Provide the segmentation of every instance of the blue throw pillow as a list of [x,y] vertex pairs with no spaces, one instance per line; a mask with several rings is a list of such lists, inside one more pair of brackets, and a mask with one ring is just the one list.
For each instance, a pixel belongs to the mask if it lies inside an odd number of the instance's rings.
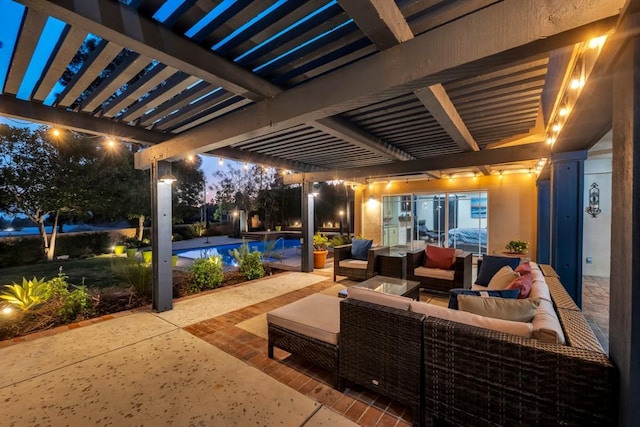
[[490,281],[497,271],[504,266],[509,266],[515,270],[518,266],[520,262],[519,258],[497,256],[483,255],[482,262],[477,276],[476,283],[477,285],[488,286]]
[[351,254],[352,259],[363,260],[368,260],[368,252],[372,245],[373,240],[358,239],[352,239]]
[[498,297],[505,298],[516,299],[519,294],[519,289],[497,290],[478,291],[466,289],[458,288],[454,288],[449,291],[449,301],[448,308],[453,309],[458,309],[458,304],[457,295],[468,295],[481,296],[485,295],[491,297]]

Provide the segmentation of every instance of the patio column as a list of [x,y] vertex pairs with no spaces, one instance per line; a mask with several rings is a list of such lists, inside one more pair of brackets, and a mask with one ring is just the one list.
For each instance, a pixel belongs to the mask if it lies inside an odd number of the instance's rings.
[[301,255],[301,272],[313,272],[313,245],[314,223],[314,197],[311,191],[311,187],[314,183],[304,180],[301,186],[302,196],[301,198],[302,202],[301,214],[302,228],[301,227],[303,241]]
[[172,216],[171,183],[160,181],[162,177],[166,177],[171,174],[171,163],[164,161],[151,163],[152,214],[152,274],[153,278],[152,289],[152,305],[154,310],[161,312],[172,309],[173,292],[171,259],[172,253]]
[[587,157],[587,151],[582,150],[573,152],[555,153],[551,155],[551,237],[551,264],[559,275],[565,288],[577,305],[582,307],[582,278],[583,206],[584,161]]
[[[628,40],[612,70],[613,122],[612,194],[611,262],[610,283],[609,342],[610,356],[620,371],[619,426],[640,426],[640,276],[637,269],[640,264],[640,40],[637,36],[638,25],[625,26],[623,22],[622,27],[635,37]],[[636,8],[626,19],[630,22],[638,23],[640,2],[633,2]]]

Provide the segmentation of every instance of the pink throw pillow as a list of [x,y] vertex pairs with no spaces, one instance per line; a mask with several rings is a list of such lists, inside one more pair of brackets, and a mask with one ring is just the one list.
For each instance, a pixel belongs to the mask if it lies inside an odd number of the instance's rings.
[[424,267],[431,268],[436,268],[448,270],[453,266],[455,259],[455,248],[445,248],[431,245],[427,245],[425,249],[425,260]]
[[522,274],[521,276],[515,279],[508,285],[506,289],[518,289],[520,292],[517,298],[520,299],[527,298],[531,290],[532,284],[532,274]]
[[520,264],[519,264],[514,271],[520,274],[521,276],[527,274],[531,274],[531,266],[529,262],[524,262]]

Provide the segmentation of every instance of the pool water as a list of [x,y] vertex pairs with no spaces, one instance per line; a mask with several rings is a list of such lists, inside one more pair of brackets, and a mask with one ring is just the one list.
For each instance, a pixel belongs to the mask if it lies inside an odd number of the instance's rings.
[[[205,247],[175,252],[181,257],[192,259],[203,258],[216,255],[221,255],[224,266],[237,266],[235,259],[230,253],[233,249],[238,249],[243,244],[233,244]],[[300,245],[300,239],[279,239],[271,251],[274,256],[280,256],[283,250],[294,248]],[[250,252],[257,251],[264,253],[265,245],[263,241],[252,241],[248,242]],[[276,258],[267,258],[267,260],[276,260]]]

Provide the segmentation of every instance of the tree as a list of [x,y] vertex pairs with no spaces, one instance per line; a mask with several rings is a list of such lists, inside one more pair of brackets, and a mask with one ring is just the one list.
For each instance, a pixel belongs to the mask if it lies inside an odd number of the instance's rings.
[[[0,125],[0,204],[9,214],[24,214],[38,226],[46,259],[53,260],[58,220],[61,212],[86,212],[93,198],[92,189],[96,182],[97,175],[93,167],[97,159],[95,145],[87,142],[85,136],[73,133],[67,135],[67,139],[54,141],[44,126],[36,130]],[[53,215],[53,228],[50,237],[45,229],[45,220],[49,215]]]
[[177,182],[173,184],[173,208],[174,216],[190,222],[199,219],[200,208],[204,202],[203,197],[203,191],[205,183],[204,173],[201,169],[202,161],[199,156],[195,156],[192,160],[183,160],[177,161],[172,164],[172,173],[177,177]]
[[[258,165],[253,165],[246,168],[238,168],[231,164],[227,164],[227,171],[219,171],[213,174],[215,182],[210,188],[215,192],[215,198],[216,202],[221,209],[228,211],[231,207],[235,207],[248,213],[258,208],[258,197],[261,190],[263,191],[271,189],[273,185],[277,171],[271,168],[264,168]],[[246,218],[248,227],[249,216],[247,214]]]

